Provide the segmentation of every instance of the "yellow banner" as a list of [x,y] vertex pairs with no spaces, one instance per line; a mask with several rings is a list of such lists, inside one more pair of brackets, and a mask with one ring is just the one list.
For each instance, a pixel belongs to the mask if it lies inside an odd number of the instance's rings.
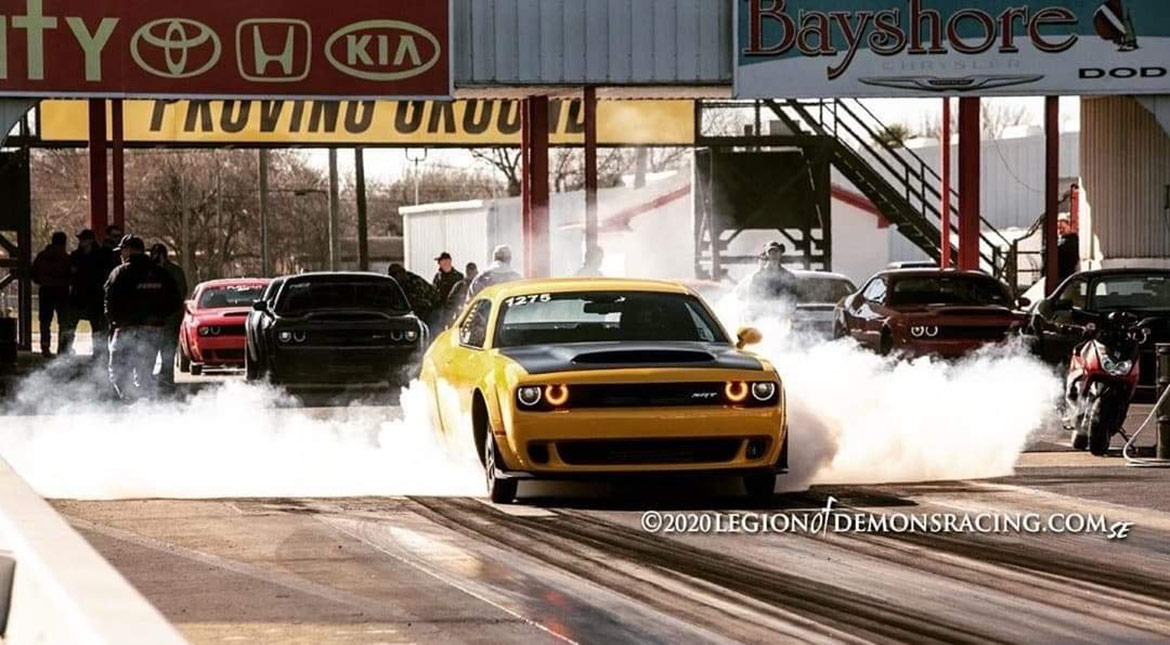
[[[468,147],[520,145],[521,111],[519,102],[506,100],[321,102],[288,100],[254,101],[204,101],[130,100],[124,101],[124,138],[127,143],[248,145],[253,144],[290,145],[447,146]],[[629,145],[690,146],[694,142],[694,103],[686,100],[599,101],[597,114],[599,144],[608,146]],[[40,107],[40,134],[44,141],[61,142],[88,140],[88,113],[86,101],[44,100]],[[550,140],[553,145],[579,145],[583,143],[584,112],[580,101],[554,100],[550,102]]]

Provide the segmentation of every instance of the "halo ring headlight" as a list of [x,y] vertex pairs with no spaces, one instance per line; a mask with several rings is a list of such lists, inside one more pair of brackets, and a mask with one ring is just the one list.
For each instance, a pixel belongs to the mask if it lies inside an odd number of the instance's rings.
[[772,400],[776,394],[777,388],[775,383],[771,382],[757,382],[752,384],[751,389],[752,396],[756,401],[765,402]]
[[550,385],[546,386],[544,395],[549,404],[555,407],[563,406],[569,400],[569,388],[565,385]]
[[295,331],[292,336],[293,340],[298,343],[304,343],[307,338],[307,333],[304,331]]
[[536,386],[523,386],[518,389],[517,398],[522,405],[529,407],[534,407],[540,404],[543,396],[541,388]]
[[749,392],[749,387],[746,382],[728,382],[725,386],[724,392],[727,399],[733,403],[741,403],[747,399]]

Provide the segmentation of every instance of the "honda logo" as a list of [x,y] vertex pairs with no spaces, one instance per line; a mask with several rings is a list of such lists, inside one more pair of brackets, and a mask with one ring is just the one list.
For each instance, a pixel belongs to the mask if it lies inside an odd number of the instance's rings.
[[236,52],[238,69],[244,79],[256,82],[294,82],[303,80],[308,77],[311,65],[312,37],[310,24],[302,20],[290,19],[252,19],[239,22],[236,32]]

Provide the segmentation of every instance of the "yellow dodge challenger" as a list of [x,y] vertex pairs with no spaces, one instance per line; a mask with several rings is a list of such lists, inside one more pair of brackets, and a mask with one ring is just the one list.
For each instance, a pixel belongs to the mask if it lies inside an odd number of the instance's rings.
[[784,388],[774,366],[742,348],[760,340],[758,331],[744,328],[733,341],[704,302],[688,288],[674,283],[608,279],[525,280],[487,288],[469,303],[451,328],[437,337],[424,358],[420,377],[430,390],[442,431],[455,434],[461,424],[470,424],[493,502],[511,503],[521,479],[596,478],[615,475],[700,473],[741,475],[749,495],[763,499],[773,495],[777,475],[787,471],[787,432]]

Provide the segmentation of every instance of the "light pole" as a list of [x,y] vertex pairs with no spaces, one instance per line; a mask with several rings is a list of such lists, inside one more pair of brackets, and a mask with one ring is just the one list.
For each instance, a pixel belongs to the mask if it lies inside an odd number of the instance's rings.
[[414,205],[418,205],[420,201],[419,189],[420,189],[419,165],[426,160],[429,151],[425,148],[412,149],[414,148],[406,148],[405,153],[407,160],[414,163]]

